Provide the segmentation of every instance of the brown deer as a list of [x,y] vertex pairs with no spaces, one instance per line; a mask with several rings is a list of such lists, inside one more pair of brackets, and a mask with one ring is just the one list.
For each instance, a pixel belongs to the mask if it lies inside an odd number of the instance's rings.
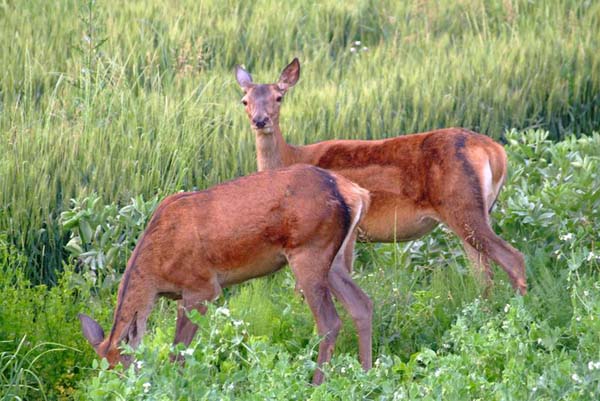
[[295,58],[282,72],[278,82],[273,84],[254,84],[250,74],[238,65],[236,69],[236,78],[244,93],[242,100],[255,135],[258,167],[259,171],[300,163],[310,164],[336,172],[370,191],[373,203],[359,228],[359,238],[364,241],[383,242],[404,241],[418,238],[429,232],[442,221],[461,239],[467,255],[479,271],[483,271],[487,289],[491,288],[493,276],[489,264],[490,259],[499,264],[507,273],[513,287],[522,294],[527,293],[524,256],[495,234],[491,228],[489,215],[507,174],[507,158],[503,147],[488,137],[462,128],[450,128],[380,140],[330,140],[304,146],[293,146],[286,143],[282,135],[279,124],[280,106],[285,93],[298,82],[300,71],[299,60]]
[[[332,301],[331,292],[341,302],[355,323],[359,338],[359,356],[365,371],[372,366],[371,343],[372,303],[368,297],[353,281],[349,273],[351,261],[342,256],[353,249],[354,230],[369,207],[370,200],[368,192],[341,176],[313,166],[299,165],[283,169],[257,173],[222,184],[203,191],[171,195],[161,202],[132,253],[120,284],[112,329],[107,339],[99,324],[86,315],[79,315],[83,333],[100,357],[106,358],[111,367],[120,362],[129,366],[131,357],[121,354],[119,347],[122,341],[136,348],[145,330],[147,318],[157,297],[162,296],[179,300],[178,313],[174,343],[190,343],[197,329],[185,313],[194,308],[204,315],[206,311],[205,302],[215,299],[224,287],[275,272],[288,263],[315,318],[319,335],[324,337],[319,346],[318,367],[330,360],[341,323]],[[316,369],[312,382],[319,385],[323,379],[322,370]]]

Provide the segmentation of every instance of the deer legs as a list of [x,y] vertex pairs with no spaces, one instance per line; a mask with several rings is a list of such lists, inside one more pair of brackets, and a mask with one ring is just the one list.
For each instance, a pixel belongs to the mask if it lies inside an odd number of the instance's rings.
[[467,255],[475,267],[481,268],[488,291],[491,286],[492,272],[489,264],[489,260],[496,262],[508,275],[514,289],[518,291],[521,295],[525,294],[527,290],[525,270],[525,261],[523,255],[502,239],[493,232],[490,226],[487,212],[473,210],[465,215],[460,222],[450,216],[443,219],[453,231],[462,239]]
[[359,337],[359,355],[362,366],[365,370],[371,369],[372,365],[372,302],[368,296],[355,284],[345,266],[334,262],[331,270],[329,274],[329,283],[334,294],[348,312],[353,320]]
[[[297,285],[302,291],[316,321],[318,334],[323,337],[319,347],[317,362],[319,367],[315,372],[313,378],[313,384],[317,385],[323,382],[324,376],[320,366],[331,359],[336,339],[342,324],[336,310],[331,295],[332,291],[352,317],[359,335],[359,354],[363,369],[368,370],[372,364],[371,346],[372,336],[372,303],[368,297],[353,281],[349,273],[351,259],[347,262],[343,255],[345,250],[341,250],[332,264],[325,258],[312,252],[296,254],[290,258],[290,265],[297,281]],[[354,242],[350,241],[348,246],[352,247]],[[327,277],[322,277],[323,273]]]
[[[206,314],[207,309],[205,302],[215,299],[221,293],[221,289],[216,281],[203,290],[189,291],[183,291],[182,298],[178,303],[176,326],[176,330],[173,345],[183,343],[186,347],[190,344],[198,328],[187,316],[187,311],[196,310],[202,315]],[[180,360],[181,357],[172,355],[171,360]]]

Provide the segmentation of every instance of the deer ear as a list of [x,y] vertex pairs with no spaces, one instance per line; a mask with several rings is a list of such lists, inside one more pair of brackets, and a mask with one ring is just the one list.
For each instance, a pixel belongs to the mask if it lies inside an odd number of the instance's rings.
[[294,58],[290,64],[284,68],[281,74],[277,85],[281,91],[287,91],[291,87],[295,85],[299,79],[300,73],[300,64],[298,58]]
[[84,314],[80,313],[78,316],[80,321],[82,330],[85,337],[91,345],[95,348],[104,340],[104,332],[100,325],[95,321],[91,318]]
[[249,90],[248,89],[253,83],[251,75],[243,68],[239,65],[237,65],[236,68],[236,77],[237,81],[241,88],[245,91]]

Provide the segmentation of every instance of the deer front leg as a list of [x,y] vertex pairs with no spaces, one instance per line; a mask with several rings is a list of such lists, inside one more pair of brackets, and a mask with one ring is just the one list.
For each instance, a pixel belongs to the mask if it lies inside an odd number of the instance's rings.
[[[174,346],[181,343],[188,347],[196,333],[198,326],[191,321],[187,316],[187,311],[196,310],[202,315],[206,315],[207,307],[204,302],[215,299],[220,294],[221,290],[220,286],[215,282],[210,287],[200,291],[183,291],[182,298],[178,303],[177,316],[175,337],[173,343]],[[171,361],[178,361],[183,362],[181,355],[175,355],[171,354]]]
[[182,343],[186,346],[190,344],[197,330],[197,326],[187,317],[187,312],[191,310],[197,310],[201,315],[205,315],[207,309],[206,305],[202,303],[191,307],[185,307],[183,300],[179,300],[178,303],[176,327],[176,331],[173,345]]

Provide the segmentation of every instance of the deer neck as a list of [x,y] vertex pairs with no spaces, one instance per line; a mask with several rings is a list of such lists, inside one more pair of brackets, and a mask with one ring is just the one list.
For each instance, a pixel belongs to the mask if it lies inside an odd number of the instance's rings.
[[266,134],[255,131],[258,170],[261,171],[275,169],[289,165],[293,163],[293,151],[291,146],[286,143],[282,135],[278,124],[274,124],[272,133]]

